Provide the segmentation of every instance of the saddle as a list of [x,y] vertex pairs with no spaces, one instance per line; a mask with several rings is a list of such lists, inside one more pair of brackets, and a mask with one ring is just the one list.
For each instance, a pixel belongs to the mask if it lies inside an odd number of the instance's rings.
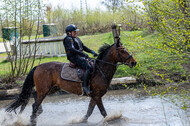
[[[83,76],[85,72],[86,71],[73,63],[71,62],[69,63],[65,63],[62,68],[61,74],[61,78],[65,80],[67,80],[75,82],[81,82],[79,83],[83,82]],[[94,70],[93,63],[94,62],[89,61],[91,66],[92,66]]]

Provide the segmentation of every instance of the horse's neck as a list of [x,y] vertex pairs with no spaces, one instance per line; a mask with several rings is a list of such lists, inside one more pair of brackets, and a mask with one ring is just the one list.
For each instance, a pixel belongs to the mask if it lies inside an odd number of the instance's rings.
[[[98,64],[98,66],[100,70],[97,71],[103,76],[100,77],[104,78],[102,79],[107,81],[105,82],[109,85],[112,79],[114,74],[115,74],[117,67],[116,66],[116,62],[114,62],[113,58],[107,55],[108,56],[104,56],[106,57],[102,59],[102,63],[101,60]],[[105,75],[102,75],[103,74]]]

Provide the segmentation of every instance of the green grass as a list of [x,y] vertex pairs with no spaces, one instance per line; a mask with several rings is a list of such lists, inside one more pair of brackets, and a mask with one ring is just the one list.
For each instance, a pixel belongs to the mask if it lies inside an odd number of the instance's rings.
[[[186,72],[181,65],[186,62],[190,62],[187,60],[180,60],[180,58],[176,58],[179,56],[173,54],[160,51],[161,47],[157,45],[159,48],[158,49],[155,45],[158,43],[164,39],[158,37],[156,34],[149,34],[143,31],[132,31],[130,32],[123,32],[122,35],[122,41],[125,46],[133,55],[134,57],[137,61],[138,63],[136,68],[131,69],[127,67],[123,66],[119,67],[116,74],[115,73],[115,77],[128,76],[135,75],[133,76],[138,76],[145,75],[147,79],[148,78],[151,79],[156,75],[162,78],[166,77],[167,76],[171,76],[175,73],[177,73],[185,76]],[[151,47],[146,43],[145,42],[151,43]]]
[[[28,40],[30,38],[28,36],[24,36],[23,39],[24,40]],[[37,38],[43,38],[43,35],[38,35],[40,36],[37,36]],[[30,40],[31,39],[35,39],[36,37],[36,36],[31,36]]]
[[[145,76],[150,79],[154,77],[154,75],[158,74],[161,78],[162,76],[163,75],[159,75],[162,71],[162,74],[172,75],[174,73],[179,73],[184,76],[185,72],[181,64],[189,61],[179,60],[174,60],[175,56],[167,53],[162,52],[158,50],[154,49],[146,44],[145,41],[149,41],[150,42],[154,45],[158,36],[153,34],[149,34],[143,31],[125,31],[121,33],[121,41],[123,44],[133,56],[136,60],[137,62],[137,66],[133,68],[132,69],[125,65],[119,66],[114,77],[135,76],[141,76],[141,75]],[[99,47],[103,45],[103,43],[113,44],[113,39],[111,31],[110,33],[106,33],[93,35],[80,36],[81,39],[86,46],[92,49],[97,52],[98,52]],[[55,61],[64,62],[68,62],[66,58],[67,57],[54,57],[52,58],[44,58],[40,60],[38,58],[35,62],[35,66],[36,65],[47,62]],[[8,62],[4,62],[0,59],[0,76],[8,74],[7,70],[8,71],[10,71],[10,63]],[[0,54],[0,57],[3,55],[6,55],[4,54]],[[162,38],[158,38],[161,40],[162,42]]]

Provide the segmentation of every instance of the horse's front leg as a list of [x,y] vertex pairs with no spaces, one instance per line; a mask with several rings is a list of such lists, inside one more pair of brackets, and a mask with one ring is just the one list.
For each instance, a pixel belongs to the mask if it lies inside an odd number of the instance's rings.
[[91,98],[88,108],[87,113],[83,118],[82,122],[87,122],[88,119],[92,113],[96,104],[96,101],[92,98]]
[[96,102],[97,105],[100,111],[102,116],[105,118],[107,115],[106,111],[102,102],[102,98],[98,98]]

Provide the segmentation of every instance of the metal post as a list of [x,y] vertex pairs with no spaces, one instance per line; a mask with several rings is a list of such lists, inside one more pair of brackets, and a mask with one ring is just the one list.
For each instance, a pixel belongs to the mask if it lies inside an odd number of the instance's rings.
[[113,24],[112,27],[112,31],[114,39],[114,43],[115,42],[119,41],[117,40],[120,39],[120,30],[121,24],[115,25],[117,24]]
[[118,27],[118,31],[120,37],[120,32],[121,24],[117,24]]

